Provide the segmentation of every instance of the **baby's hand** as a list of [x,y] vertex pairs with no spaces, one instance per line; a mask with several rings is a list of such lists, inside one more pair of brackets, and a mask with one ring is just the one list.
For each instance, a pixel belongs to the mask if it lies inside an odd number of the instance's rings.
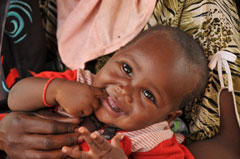
[[92,111],[98,108],[100,103],[100,97],[105,96],[105,92],[101,90],[103,89],[93,87],[83,83],[76,82],[65,80],[61,82],[61,83],[56,94],[56,101],[60,107],[62,107],[66,112],[75,117],[80,117],[84,114],[86,116],[91,115]]
[[123,135],[119,134],[114,137],[111,142],[111,144],[103,137],[98,134],[99,133],[94,132],[90,134],[90,133],[86,128],[83,127],[79,128],[79,133],[81,134],[80,139],[86,141],[90,149],[88,152],[84,151],[81,151],[79,146],[75,146],[71,147],[64,146],[61,150],[72,158],[77,159],[98,159],[102,158],[107,159],[127,159],[127,157],[122,149],[121,150],[120,142],[123,137]]

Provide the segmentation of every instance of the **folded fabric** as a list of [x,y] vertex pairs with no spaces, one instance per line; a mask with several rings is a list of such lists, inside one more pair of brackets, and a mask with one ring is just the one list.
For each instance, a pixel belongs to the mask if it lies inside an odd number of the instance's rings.
[[71,69],[84,68],[85,63],[96,58],[113,52],[125,45],[130,41],[144,28],[151,16],[157,0],[119,0],[115,1],[109,0],[83,0],[67,1],[57,0],[58,10],[58,24],[57,35],[59,51],[62,60],[65,65]]

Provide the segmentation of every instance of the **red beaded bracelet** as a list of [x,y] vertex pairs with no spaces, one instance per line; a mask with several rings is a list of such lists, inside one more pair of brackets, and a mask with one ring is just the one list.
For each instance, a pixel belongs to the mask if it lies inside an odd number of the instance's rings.
[[46,107],[53,107],[47,103],[46,98],[46,92],[49,85],[52,81],[53,80],[56,78],[50,78],[46,83],[44,87],[42,96],[43,98],[43,102]]

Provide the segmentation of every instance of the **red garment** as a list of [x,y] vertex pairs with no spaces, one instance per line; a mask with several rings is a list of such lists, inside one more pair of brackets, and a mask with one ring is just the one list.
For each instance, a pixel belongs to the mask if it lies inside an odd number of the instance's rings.
[[137,159],[194,159],[194,158],[190,151],[183,145],[178,143],[176,139],[176,138],[175,134],[171,139],[166,140],[160,143],[158,146],[151,150],[147,152],[136,152],[132,154],[132,158]]
[[[171,139],[166,140],[160,143],[158,146],[151,150],[147,152],[136,152],[132,153],[131,150],[131,142],[129,138],[125,136],[123,140],[121,142],[121,146],[128,158],[141,159],[194,159],[193,155],[191,153],[185,146],[178,143],[176,139],[176,138],[175,134]],[[88,145],[85,143],[84,143],[80,145],[82,150],[84,151],[88,151],[89,149]]]
[[[127,137],[123,137],[125,138],[121,141],[121,145],[126,155],[131,158],[138,159],[191,159],[195,158],[193,156],[187,148],[183,145],[178,143],[176,139],[176,138],[175,134],[171,139],[167,139],[162,142],[157,146],[151,150],[147,152],[136,152],[132,153],[131,150],[131,140]],[[39,74],[35,75],[35,77],[52,78],[54,77],[59,78],[64,78],[64,79],[76,81],[77,77],[77,71],[68,70],[62,73],[56,72],[43,72]],[[89,149],[88,144],[84,143],[80,145],[82,150],[88,151]]]
[[16,68],[12,68],[7,76],[6,81],[8,88],[11,88],[14,83],[16,82],[16,79],[20,77]]
[[[125,136],[121,141],[121,146],[127,157],[128,156],[129,157],[130,156],[132,152],[131,151],[131,140],[127,137]],[[86,142],[85,142],[81,144],[80,143],[81,150],[85,151],[89,151],[89,148]],[[111,142],[110,140],[109,142]]]
[[2,113],[4,114],[0,114],[0,120],[6,115],[8,114],[6,113]]
[[48,71],[42,72],[38,74],[35,74],[34,77],[50,78],[60,78],[70,80],[76,81],[77,75],[77,70],[71,71],[73,70],[68,70],[64,72],[58,72]]

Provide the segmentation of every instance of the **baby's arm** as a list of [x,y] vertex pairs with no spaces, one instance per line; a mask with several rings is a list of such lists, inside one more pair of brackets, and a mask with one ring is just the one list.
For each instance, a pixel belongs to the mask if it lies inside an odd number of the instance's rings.
[[[45,85],[49,79],[45,78],[42,78],[31,77],[23,79],[15,84],[10,91],[8,99],[8,104],[10,109],[14,111],[31,111],[40,109],[46,107],[43,102],[42,93],[43,95],[43,90]],[[53,99],[55,99],[56,93],[57,90],[53,87],[57,86],[59,79],[54,79],[51,83],[47,89],[46,94],[47,102],[52,105],[56,105],[58,103]]]
[[[97,108],[99,103],[98,101],[100,96],[103,94],[101,89],[95,88],[86,84],[83,84],[78,82],[72,81],[56,78],[51,81],[48,86],[45,93],[46,101],[51,106],[58,105],[62,107],[70,114],[77,117],[81,116],[82,113],[88,115],[92,113],[92,109]],[[8,103],[11,110],[20,111],[31,111],[39,109],[46,107],[43,102],[43,91],[46,84],[49,79],[43,78],[29,77],[31,78],[26,78],[20,81],[11,89],[8,100]]]

